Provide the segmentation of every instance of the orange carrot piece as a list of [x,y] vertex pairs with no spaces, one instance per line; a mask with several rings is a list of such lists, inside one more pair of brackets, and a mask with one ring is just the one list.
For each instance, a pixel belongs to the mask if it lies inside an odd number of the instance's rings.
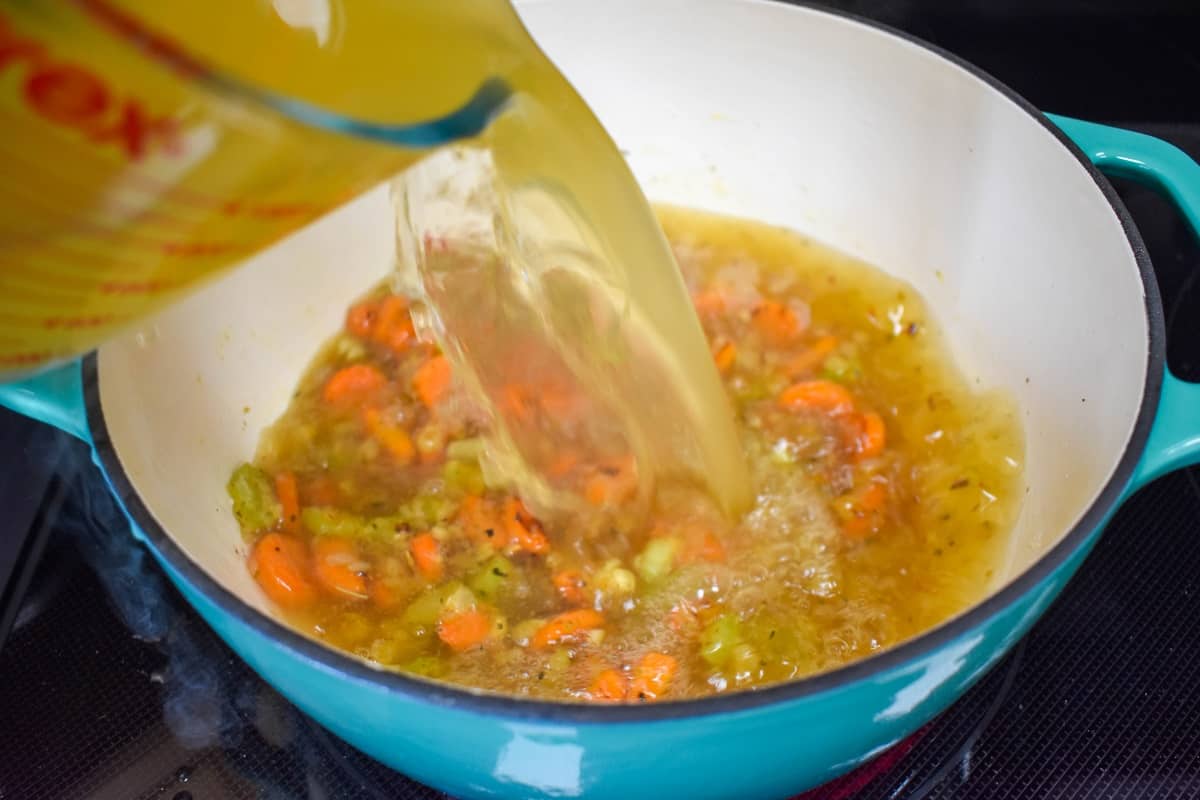
[[692,300],[697,313],[701,316],[716,316],[722,314],[726,309],[726,303],[723,295],[718,289],[706,289],[693,296]]
[[416,340],[415,331],[412,321],[407,300],[397,295],[388,295],[380,303],[372,332],[372,339],[398,353],[405,353]]
[[752,323],[754,327],[767,342],[779,345],[791,342],[803,332],[803,327],[799,318],[791,308],[784,304],[776,301],[766,300],[759,304],[752,313]]
[[502,390],[502,398],[498,405],[504,411],[511,417],[526,423],[531,422],[533,418],[533,402],[530,398],[528,389],[520,384],[508,384]]
[[536,554],[544,554],[550,551],[550,544],[539,521],[533,517],[520,500],[516,498],[509,498],[505,503],[501,515],[510,549],[524,551]]
[[837,338],[827,335],[819,338],[810,346],[798,354],[787,363],[785,370],[789,377],[798,378],[810,373],[820,367],[828,357],[833,353],[837,346]]
[[399,605],[402,598],[396,588],[391,584],[382,580],[372,579],[369,584],[369,597],[374,606],[382,610],[393,610]]
[[270,599],[282,607],[296,609],[310,606],[317,598],[317,591],[309,576],[309,554],[305,543],[299,539],[278,533],[271,533],[260,538],[253,548],[249,557],[251,571],[259,585]]
[[364,600],[367,596],[367,584],[365,576],[352,566],[362,559],[353,542],[342,538],[330,536],[322,536],[313,541],[314,570],[318,583],[329,592],[335,595]]
[[445,617],[437,623],[437,636],[455,652],[462,652],[481,645],[488,636],[491,629],[491,617],[481,610],[469,610]]
[[632,456],[608,461],[598,466],[596,472],[586,483],[584,493],[586,501],[595,506],[616,505],[628,500],[637,490],[637,479]]
[[579,461],[579,457],[576,453],[570,452],[563,452],[558,455],[555,458],[547,468],[547,473],[552,477],[560,478],[565,476],[572,471]]
[[579,570],[571,569],[561,571],[552,575],[552,582],[559,594],[566,602],[577,605],[583,604],[586,600],[585,592],[586,580]]
[[426,532],[413,537],[410,543],[410,551],[415,565],[419,573],[428,580],[435,582],[442,578],[444,571],[443,561],[439,541],[430,533]]
[[886,443],[886,426],[882,417],[874,412],[867,412],[861,415],[862,431],[856,442],[857,458],[866,459],[880,455],[884,450]]
[[400,465],[405,466],[412,463],[416,456],[416,448],[409,433],[401,426],[392,424],[385,420],[377,408],[369,407],[363,410],[364,424],[371,433],[395,459]]
[[633,680],[629,692],[631,697],[641,701],[654,700],[667,692],[674,677],[678,670],[678,661],[673,657],[667,654],[651,652],[645,655],[635,667]]
[[357,337],[367,339],[371,337],[376,322],[378,318],[378,303],[373,300],[368,300],[353,305],[348,309],[345,322],[345,327],[348,332]]
[[376,368],[366,364],[355,364],[337,371],[327,381],[323,390],[323,397],[326,402],[335,405],[349,405],[360,402],[383,388],[387,382],[383,374]]
[[865,511],[874,512],[881,510],[886,503],[888,494],[886,486],[882,482],[876,481],[872,481],[869,485],[862,493],[859,504]]
[[274,482],[275,492],[281,506],[281,525],[284,530],[294,531],[298,525],[300,509],[298,488],[296,479],[294,474],[290,472],[283,472],[276,475]]
[[605,620],[602,614],[592,609],[581,609],[562,613],[552,618],[537,630],[530,639],[533,649],[544,650],[564,642],[576,640],[591,630],[603,627]]
[[711,531],[705,531],[702,537],[698,551],[699,558],[704,561],[714,563],[720,563],[726,561],[726,553],[723,545],[720,539]]
[[796,383],[784,390],[779,396],[778,401],[780,406],[787,410],[816,409],[835,416],[848,413],[853,410],[853,397],[847,389],[839,384],[826,380],[810,380]]
[[628,682],[625,676],[617,670],[609,668],[602,671],[596,675],[587,692],[589,699],[600,702],[618,702],[627,698]]
[[737,354],[737,346],[732,342],[725,342],[714,350],[714,360],[718,370],[722,374],[727,374],[732,368],[735,362]]
[[850,539],[859,540],[863,539],[879,530],[883,521],[883,511],[887,501],[888,492],[886,485],[879,481],[872,481],[869,485],[839,502],[842,532]]
[[[712,563],[723,563],[726,559],[726,553],[722,542],[712,531],[700,526],[694,526],[683,531],[684,548],[681,563],[694,563],[700,561]],[[659,536],[672,533],[677,535],[681,532],[676,528],[660,526],[652,531],[651,536]]]
[[338,504],[340,495],[336,482],[327,475],[321,475],[306,482],[302,488],[301,493],[302,505],[313,506],[332,506]]
[[470,539],[477,543],[488,542],[498,548],[504,548],[508,542],[507,528],[501,524],[495,505],[491,501],[477,495],[468,495],[463,501],[458,511],[457,519]]
[[433,408],[444,399],[450,387],[452,375],[450,362],[443,356],[439,355],[431,358],[419,367],[413,378],[413,387],[418,397],[426,407]]

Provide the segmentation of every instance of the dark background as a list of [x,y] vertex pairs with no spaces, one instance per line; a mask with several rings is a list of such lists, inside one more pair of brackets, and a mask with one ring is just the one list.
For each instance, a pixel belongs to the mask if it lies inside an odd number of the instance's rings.
[[[14,624],[0,655],[0,800],[263,798],[289,800],[438,797],[345,747],[301,716],[234,657],[189,610],[127,533],[80,444],[0,410],[0,630]],[[1073,583],[1012,657],[945,715],[878,763],[811,795],[815,800],[1117,798],[1200,798],[1200,471],[1192,469],[1163,478],[1127,502]],[[1134,127],[1163,136],[1200,158],[1200,2],[980,0],[934,2],[857,0],[826,5],[900,28],[978,65],[1046,111]],[[1167,308],[1169,362],[1178,374],[1200,379],[1200,254],[1194,236],[1167,203],[1145,187],[1118,185],[1151,252]]]

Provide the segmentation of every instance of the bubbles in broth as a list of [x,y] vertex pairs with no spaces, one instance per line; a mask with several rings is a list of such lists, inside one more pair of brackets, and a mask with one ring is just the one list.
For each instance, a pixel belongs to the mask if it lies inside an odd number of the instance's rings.
[[[235,512],[252,547],[249,564],[259,583],[293,623],[333,645],[398,670],[512,695],[591,702],[651,702],[747,689],[822,672],[897,644],[965,609],[986,594],[1019,509],[1023,446],[1015,405],[1005,394],[975,392],[954,365],[930,312],[913,289],[875,269],[783,229],[680,209],[657,211],[700,322],[736,428],[754,497],[748,512],[729,518],[704,492],[686,483],[663,483],[640,509],[634,467],[620,455],[563,452],[544,464],[556,482],[585,501],[589,513],[540,517],[479,461],[489,419],[435,346],[416,338],[410,300],[381,286],[348,311],[346,325],[316,357],[284,415],[265,433],[253,465],[242,465],[229,483]],[[582,410],[549,390],[533,396],[565,425]]]

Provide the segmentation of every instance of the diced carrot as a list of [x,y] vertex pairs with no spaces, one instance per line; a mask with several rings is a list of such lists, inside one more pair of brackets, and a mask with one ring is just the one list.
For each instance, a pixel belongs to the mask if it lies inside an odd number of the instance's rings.
[[886,444],[886,426],[881,416],[874,412],[867,412],[861,415],[862,431],[856,442],[857,458],[866,459],[880,455],[883,451]]
[[328,403],[336,405],[349,405],[359,403],[382,389],[387,382],[383,374],[375,367],[365,364],[355,364],[336,371],[327,381],[323,390],[323,398]]
[[[710,529],[700,526],[683,529],[682,534],[684,545],[681,563],[693,563],[701,561],[712,563],[720,563],[726,561],[726,555],[724,547],[720,539]],[[652,536],[661,535],[665,532],[678,535],[682,532],[677,528],[668,527],[661,530],[652,531]]]
[[886,486],[881,481],[872,481],[863,491],[860,499],[859,504],[864,510],[872,512],[878,511],[882,509],[886,503],[888,494]]
[[250,569],[256,580],[269,598],[280,606],[293,609],[307,607],[317,600],[317,591],[309,575],[309,555],[305,542],[294,537],[278,533],[270,533],[259,539],[250,553]]
[[705,289],[693,296],[693,304],[699,316],[718,316],[726,311],[726,303],[723,295],[718,289]]
[[490,633],[492,624],[491,617],[482,610],[469,610],[444,617],[437,623],[437,636],[455,652],[463,652],[478,646],[483,643]]
[[699,556],[701,560],[714,563],[724,562],[726,559],[726,553],[723,545],[720,539],[711,531],[706,531],[703,535],[699,550]]
[[345,324],[346,330],[353,335],[366,340],[371,337],[376,322],[378,318],[378,303],[374,300],[367,300],[351,306],[347,312]]
[[508,528],[502,524],[493,502],[477,495],[469,495],[462,501],[456,518],[470,539],[477,543],[488,542],[498,548],[504,548],[508,542]]
[[667,654],[651,652],[645,655],[635,667],[633,680],[629,691],[630,697],[641,701],[654,700],[667,692],[674,677],[678,670],[678,661],[673,657]]
[[802,377],[820,367],[837,346],[837,338],[827,335],[819,338],[806,349],[802,351],[789,361],[785,367],[786,374],[793,379]]
[[389,295],[380,302],[372,333],[372,339],[397,353],[405,353],[412,345],[416,339],[407,299],[396,295]]
[[623,458],[607,460],[596,468],[596,473],[586,482],[584,491],[585,499],[594,506],[617,505],[627,500],[637,491],[637,474],[635,470],[635,462],[631,455]]
[[558,455],[555,458],[547,468],[547,473],[552,477],[560,478],[566,476],[579,463],[579,457],[576,453],[570,452],[563,452]]
[[436,538],[430,533],[426,532],[413,537],[410,542],[410,551],[415,565],[419,573],[428,580],[436,582],[442,578],[444,571],[443,561],[440,546]]
[[531,644],[535,649],[544,650],[564,642],[576,640],[591,630],[603,627],[605,621],[603,615],[593,609],[581,609],[562,613],[552,618],[536,631],[531,638]]
[[502,391],[502,399],[498,405],[508,416],[517,420],[528,423],[533,419],[533,402],[530,398],[528,390],[520,384],[507,384]]
[[367,580],[360,570],[355,568],[361,557],[352,541],[334,536],[323,536],[315,539],[313,543],[314,569],[317,580],[323,588],[335,595],[364,600],[367,596]]
[[418,397],[427,408],[435,408],[445,397],[450,387],[452,375],[450,362],[443,356],[439,355],[431,358],[419,367],[413,378],[413,386]]
[[780,406],[788,410],[815,409],[835,416],[848,413],[853,410],[853,397],[847,389],[839,384],[826,380],[810,380],[796,383],[784,390],[779,396],[778,401]]
[[602,671],[596,675],[588,690],[588,698],[595,701],[604,702],[618,702],[626,698],[628,689],[628,682],[624,675],[617,670],[609,668]]
[[387,581],[372,579],[369,584],[369,596],[374,606],[382,610],[389,610],[394,609],[399,605],[402,598],[396,587]]
[[536,554],[544,554],[550,550],[550,544],[539,521],[533,517],[518,498],[509,498],[505,503],[501,513],[510,549],[524,551]]
[[366,407],[363,412],[364,424],[371,433],[395,459],[400,465],[405,466],[413,462],[416,456],[416,448],[408,432],[403,427],[386,421],[379,409],[372,407]]
[[835,507],[841,520],[842,531],[849,539],[861,540],[878,531],[883,523],[883,511],[887,501],[888,490],[885,484],[880,481],[873,481],[864,488],[841,499]]
[[302,504],[308,506],[332,506],[338,504],[340,495],[336,482],[327,475],[321,475],[305,482],[300,493]]
[[298,525],[300,509],[298,488],[296,479],[294,474],[290,472],[281,472],[275,476],[275,492],[281,506],[281,527],[287,531],[294,531]]
[[766,300],[759,304],[752,313],[752,322],[754,327],[767,342],[778,345],[787,344],[803,333],[803,327],[799,318],[791,308],[784,304],[776,301]]
[[733,366],[735,362],[737,354],[737,346],[732,342],[725,342],[714,350],[714,360],[718,370],[722,374],[727,374]]
[[571,569],[561,571],[552,575],[552,582],[559,594],[566,602],[577,605],[584,603],[586,599],[584,589],[586,585],[586,581],[582,573],[578,570]]

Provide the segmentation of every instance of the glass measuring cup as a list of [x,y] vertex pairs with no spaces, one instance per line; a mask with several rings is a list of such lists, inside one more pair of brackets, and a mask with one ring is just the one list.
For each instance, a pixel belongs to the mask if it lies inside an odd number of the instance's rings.
[[[408,4],[307,2],[241,3],[222,0],[197,8],[163,8],[100,0],[11,4],[0,10],[0,114],[6,122],[0,140],[0,379],[11,378],[75,356],[226,268],[341,204],[445,142],[478,134],[509,96],[506,84],[484,72],[488,60],[462,60],[451,76],[437,74],[449,61],[433,59],[426,80],[442,89],[406,93],[399,72],[388,72],[389,54],[411,37],[469,44],[484,28],[477,19],[450,20],[425,0]],[[520,25],[506,0],[482,4],[495,21]],[[385,97],[398,98],[379,114],[354,114]],[[282,82],[268,69],[278,60],[287,74]],[[389,49],[385,31],[406,31]],[[371,56],[380,68],[365,75]],[[312,93],[287,91],[311,85]],[[348,103],[324,102],[345,95]]]

